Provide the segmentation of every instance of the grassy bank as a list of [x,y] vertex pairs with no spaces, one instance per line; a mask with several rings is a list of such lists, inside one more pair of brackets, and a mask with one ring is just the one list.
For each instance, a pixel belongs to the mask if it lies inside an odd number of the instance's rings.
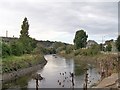
[[79,70],[81,70],[81,71],[86,67],[88,63],[97,68],[98,68],[101,72],[103,68],[105,71],[105,77],[109,76],[113,73],[117,73],[118,71],[118,65],[117,58],[118,60],[118,55],[112,54],[101,54],[101,53],[94,55],[76,55],[75,57],[74,53],[67,54],[63,53],[64,54],[59,54],[62,56],[66,58],[73,58],[75,63],[78,65],[79,65],[83,68]]
[[44,56],[39,54],[38,55],[34,55],[26,54],[25,55],[19,56],[9,56],[7,57],[2,59],[2,72],[5,73],[11,72],[14,71],[18,71],[16,70],[21,69],[34,66],[42,63],[45,61]]

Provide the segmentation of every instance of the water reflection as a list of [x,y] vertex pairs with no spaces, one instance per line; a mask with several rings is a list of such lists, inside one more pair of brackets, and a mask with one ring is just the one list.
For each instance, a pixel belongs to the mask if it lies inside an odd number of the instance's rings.
[[[44,70],[40,70],[36,73],[39,73],[46,78],[44,79],[46,80],[42,80],[39,84],[39,88],[62,88],[63,86],[66,87],[70,87],[70,86],[69,84],[65,84],[65,82],[63,83],[64,78],[63,80],[64,77],[65,79],[65,75],[60,75],[60,73],[63,74],[63,72],[66,72],[66,77],[70,76],[69,75],[69,72],[73,72],[74,68],[73,64],[74,65],[72,58],[71,60],[66,60],[65,58],[59,57],[55,58],[54,56],[50,55],[46,55],[45,57],[48,62],[47,65],[42,69]],[[35,81],[31,79],[31,81],[29,81],[28,88],[35,87],[35,84],[32,84],[36,82]],[[58,84],[58,80],[61,81],[61,85]],[[63,84],[65,85],[62,85]]]
[[[85,64],[80,65],[79,63],[73,61],[75,60],[71,59],[68,60],[64,58],[59,56],[47,55],[45,57],[48,62],[42,70],[38,70],[37,73],[41,74],[45,79],[41,81],[37,82],[39,83],[39,88],[70,88],[72,87],[71,82],[70,72],[76,73],[75,74],[75,79],[74,77],[75,86],[73,87],[78,88],[83,88],[83,85],[85,76],[82,68],[84,65]],[[6,84],[10,87],[7,88],[13,87],[11,84],[15,85],[13,86],[15,87],[19,87],[18,86],[22,88],[24,87],[31,88],[35,88],[36,86],[36,81],[30,77],[32,76],[30,75],[26,77],[24,77],[26,76],[22,77],[26,79],[17,79],[17,83],[18,84],[14,84],[16,83],[16,81],[10,82],[12,83],[8,83]],[[89,68],[88,73],[90,78],[89,79],[91,82],[90,86],[91,85],[97,81],[100,77],[95,68]]]
[[[43,74],[41,75],[45,77],[45,80],[41,81],[39,84],[39,88],[68,88],[72,87],[71,84],[71,78],[69,72],[71,72],[75,73],[75,88],[82,88],[83,86],[84,80],[85,74],[84,76],[83,66],[85,66],[84,64],[80,65],[78,65],[80,64],[73,61],[75,60],[71,59],[67,60],[66,59],[62,57],[58,57],[57,55],[57,58],[51,55],[46,55],[45,57],[48,61],[47,65],[42,69],[44,70],[39,70],[37,73]],[[92,77],[96,77],[95,78],[93,81],[94,82],[98,80],[99,78],[96,72],[97,72],[96,69],[89,69],[88,72],[91,77],[90,80],[92,81]],[[36,83],[34,82],[36,81],[32,80],[30,82],[29,80],[28,88],[35,87],[35,84],[32,83]],[[62,75],[65,71],[67,73],[63,75]],[[65,77],[68,77],[66,80]]]

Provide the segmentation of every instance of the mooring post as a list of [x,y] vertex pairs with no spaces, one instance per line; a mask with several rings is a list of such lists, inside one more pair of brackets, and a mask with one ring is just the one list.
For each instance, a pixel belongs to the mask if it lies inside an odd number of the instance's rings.
[[118,68],[117,66],[118,72],[118,87],[120,90],[120,77],[119,79],[120,75],[120,68],[119,70],[120,64],[120,53],[118,53],[118,61],[117,59],[118,63]]
[[85,84],[85,90],[87,90],[87,86],[88,80],[88,74],[86,72],[85,82],[86,86]]
[[74,87],[74,73],[71,73],[70,71],[70,77],[72,78],[71,82],[72,84],[73,89]]
[[36,90],[38,90],[38,79],[36,79]]
[[71,73],[72,79],[72,85],[74,89],[74,75],[75,74]]
[[38,85],[39,87],[38,80],[40,80],[40,81],[44,78],[40,75],[42,74],[37,74],[37,73],[33,75],[32,78],[36,80],[36,90],[38,90]]
[[88,77],[87,69],[88,70],[86,67],[85,71],[86,69],[85,79],[85,83],[83,85],[83,90],[87,90]]

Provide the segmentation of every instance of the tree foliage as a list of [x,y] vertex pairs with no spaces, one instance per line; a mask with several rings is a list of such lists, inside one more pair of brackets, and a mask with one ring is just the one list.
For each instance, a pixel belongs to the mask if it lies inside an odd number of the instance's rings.
[[23,44],[19,42],[12,42],[10,45],[11,50],[11,54],[17,56],[19,56],[23,54],[23,49],[24,51],[23,46]]
[[20,38],[29,37],[28,33],[29,27],[28,21],[26,17],[25,16],[22,26],[21,24],[21,29],[23,29],[19,32],[21,33]]
[[86,32],[84,30],[80,30],[76,32],[74,40],[74,44],[76,49],[82,48],[86,47],[87,41],[86,43],[88,36],[87,34],[86,36]]
[[116,42],[116,46],[119,52],[120,50],[120,35],[119,35]]
[[27,18],[24,18],[23,24],[21,25],[21,29],[23,29],[19,32],[21,33],[20,38],[16,41],[14,41],[8,44],[9,43],[5,44],[7,43],[2,43],[2,56],[5,57],[12,55],[19,56],[23,54],[30,54],[34,49],[34,47],[35,49],[37,44],[36,40],[30,37],[29,36],[28,29],[29,31],[29,26]]
[[27,54],[31,53],[36,46],[36,40],[30,37],[29,36],[28,29],[29,31],[29,26],[27,18],[25,16],[22,26],[21,24],[21,29],[23,29],[19,32],[21,33],[19,40],[19,43],[20,41],[23,45],[24,50],[23,53],[27,53]]
[[78,49],[74,51],[74,55],[77,56],[78,55],[89,56],[93,56],[99,54],[100,50],[100,46],[98,45],[93,45],[89,48],[85,49]]
[[66,47],[65,43],[59,42],[55,42],[52,46],[54,50],[55,48],[56,52],[57,53],[61,52],[61,51],[66,49]]
[[2,56],[3,58],[8,56],[12,54],[11,53],[10,46],[4,43],[0,44],[2,45]]
[[106,47],[106,51],[111,51],[112,49],[112,45],[109,43]]
[[73,53],[74,47],[73,45],[67,45],[66,48],[65,52],[67,53],[65,54],[70,54],[72,51]]
[[97,55],[98,54],[100,50],[100,46],[98,45],[92,45],[90,49],[89,50],[89,54],[93,55]]
[[41,45],[39,45],[33,50],[33,54],[55,54],[56,53],[55,49],[51,48],[47,48]]

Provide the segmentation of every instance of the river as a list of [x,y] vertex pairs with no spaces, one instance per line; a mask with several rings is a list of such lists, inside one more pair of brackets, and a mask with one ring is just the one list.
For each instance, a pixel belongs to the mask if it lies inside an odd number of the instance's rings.
[[[78,68],[82,68],[78,66],[80,65],[75,64],[73,59],[69,59],[69,60],[59,56],[55,55],[45,55],[45,59],[48,61],[46,65],[45,65],[43,69],[39,70],[39,68],[37,72],[34,72],[37,73],[42,74],[40,75],[44,77],[44,79],[40,81],[39,82],[39,88],[71,88],[72,86],[71,80],[70,73],[71,72],[75,73],[75,69]],[[18,80],[16,80],[3,84],[3,89],[4,87],[7,88],[35,88],[36,86],[36,81],[30,76],[34,73],[31,74],[27,75],[17,79]],[[98,70],[95,68],[89,68],[87,72],[88,72],[88,78],[89,76],[88,80],[90,81],[88,85],[89,86],[90,86],[95,83],[100,79],[100,75],[98,74]],[[80,73],[82,74],[78,74],[74,76],[74,80],[75,86],[73,87],[78,88],[83,88],[83,84],[85,80],[85,73]],[[76,66],[78,67],[75,67]]]

